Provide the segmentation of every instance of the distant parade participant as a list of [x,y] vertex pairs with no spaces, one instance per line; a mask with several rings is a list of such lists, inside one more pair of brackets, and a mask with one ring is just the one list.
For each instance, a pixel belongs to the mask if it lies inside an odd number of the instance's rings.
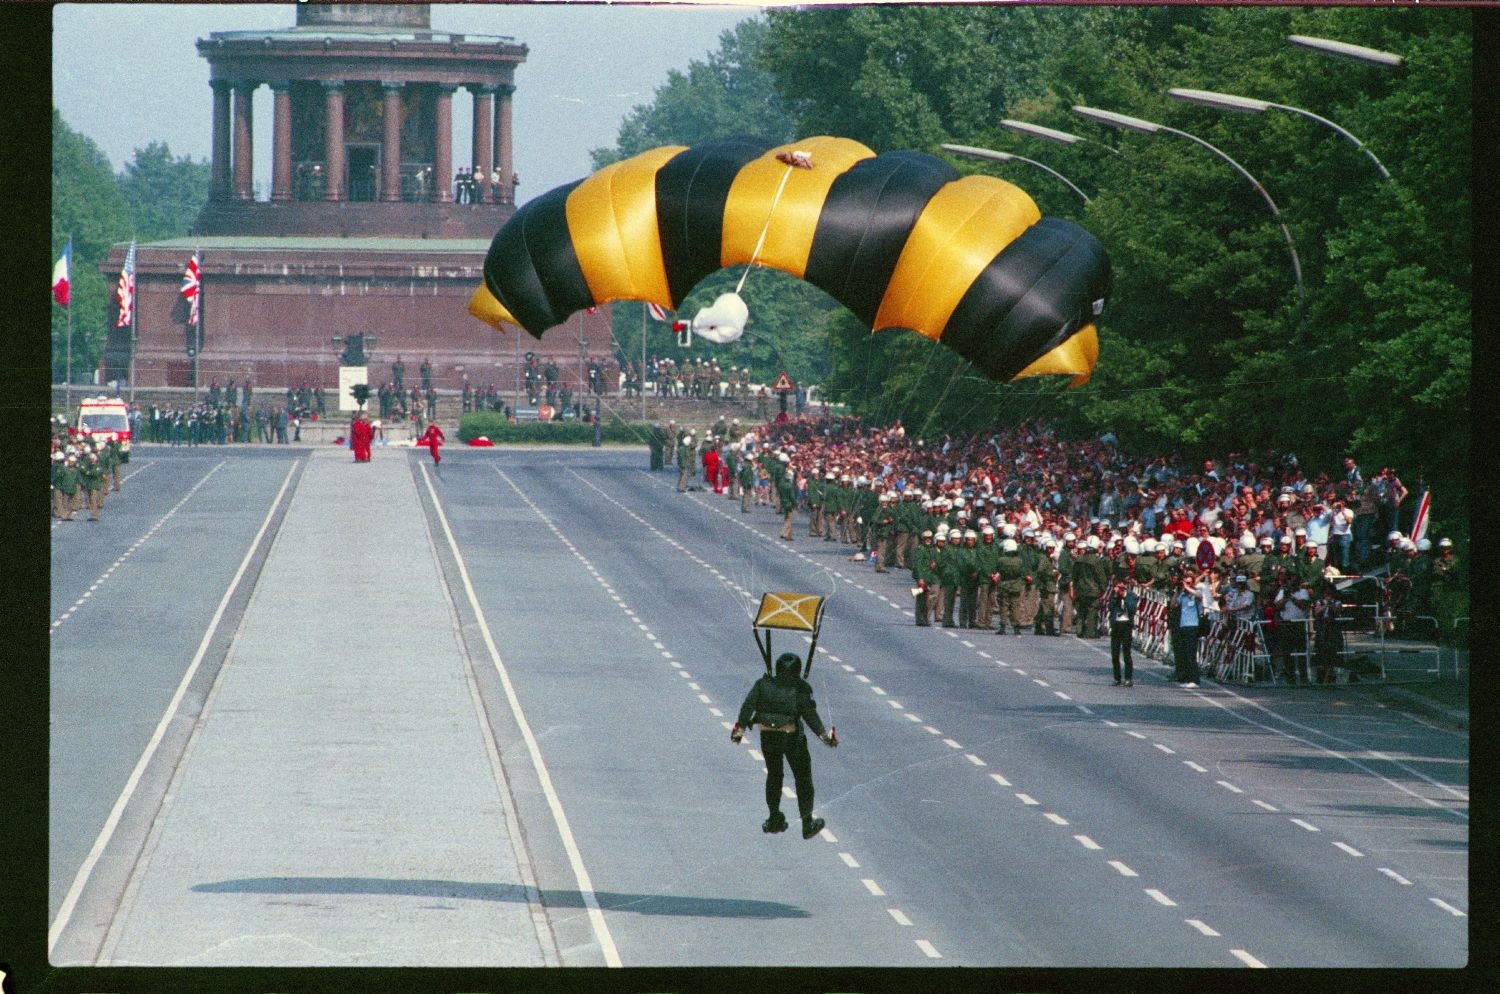
[[74,521],[75,500],[80,486],[80,476],[75,446],[69,445],[64,448],[57,448],[52,452],[53,468],[52,476],[53,510],[54,516],[65,521]]
[[741,743],[745,731],[753,725],[761,728],[761,750],[767,765],[765,798],[770,815],[761,827],[765,833],[783,832],[789,825],[780,809],[784,777],[783,758],[791,766],[804,839],[810,839],[824,828],[826,820],[813,816],[814,796],[810,755],[803,729],[804,722],[827,746],[836,747],[837,739],[824,726],[818,714],[811,687],[799,674],[802,660],[792,653],[784,653],[776,659],[774,676],[767,675],[758,679],[743,702],[731,734],[731,741]]
[[92,446],[85,444],[79,459],[80,484],[86,495],[90,521],[98,522],[104,505],[105,481],[106,470]]
[[1110,651],[1114,686],[1122,686],[1122,673],[1121,660],[1123,655],[1123,686],[1133,687],[1132,641],[1137,603],[1137,597],[1124,580],[1117,580],[1114,585],[1107,607],[1111,645]]
[[913,553],[910,564],[915,593],[915,624],[919,627],[929,627],[932,610],[930,594],[938,588],[936,565],[936,550],[933,545],[933,532],[923,531],[920,538],[920,543]]
[[1048,540],[1043,543],[1042,553],[1037,564],[1036,583],[1039,600],[1035,621],[1034,635],[1058,636],[1058,630],[1056,626],[1054,604],[1058,590],[1058,572],[1050,556],[1052,541]]
[[686,434],[677,446],[677,463],[679,470],[677,489],[679,493],[686,492],[694,463],[694,442],[692,434]]
[[648,431],[647,436],[649,455],[649,470],[654,472],[664,467],[665,429],[658,421],[652,425]]
[[416,445],[428,448],[435,467],[440,464],[439,448],[446,442],[445,436],[436,423],[430,423],[421,437],[417,440]]
[[723,493],[719,477],[720,471],[720,457],[716,443],[711,441],[705,448],[702,457],[702,462],[704,473],[705,485],[711,485],[716,494]]
[[780,472],[775,474],[774,483],[777,493],[779,513],[783,516],[783,524],[780,536],[783,540],[793,541],[793,525],[797,502],[796,487],[786,466],[787,456],[783,453],[776,464],[781,466]]
[[359,411],[350,425],[351,446],[355,462],[369,462],[371,458],[371,446],[374,435],[373,427],[365,411]]
[[1027,576],[1017,541],[1012,538],[1005,538],[1001,544],[1001,551],[997,561],[996,573],[997,577],[996,585],[999,620],[996,634],[1004,634],[1008,623],[1015,635],[1022,635],[1021,606],[1020,601],[1025,591]]
[[747,454],[741,461],[739,472],[740,502],[740,509],[742,513],[750,513],[751,500],[754,495],[757,471],[754,460]]

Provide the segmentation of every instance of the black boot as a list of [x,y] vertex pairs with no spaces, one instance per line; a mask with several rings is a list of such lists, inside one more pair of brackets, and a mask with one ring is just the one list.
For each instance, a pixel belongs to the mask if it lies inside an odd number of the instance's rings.
[[784,814],[778,810],[772,813],[768,819],[762,825],[763,832],[768,833],[778,833],[784,831],[788,828],[788,823]]
[[805,816],[803,820],[802,834],[804,839],[809,839],[817,835],[825,826],[825,820],[819,817]]

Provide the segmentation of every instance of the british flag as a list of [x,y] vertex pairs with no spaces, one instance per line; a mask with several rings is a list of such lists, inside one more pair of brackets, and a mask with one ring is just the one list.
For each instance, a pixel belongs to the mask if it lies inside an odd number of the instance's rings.
[[116,289],[116,295],[119,305],[116,327],[126,327],[132,323],[135,294],[135,275],[136,243],[133,239],[130,245]]
[[191,258],[186,268],[180,290],[181,296],[187,300],[189,305],[188,325],[197,325],[199,321],[199,301],[201,289],[201,279],[199,259],[196,253]]

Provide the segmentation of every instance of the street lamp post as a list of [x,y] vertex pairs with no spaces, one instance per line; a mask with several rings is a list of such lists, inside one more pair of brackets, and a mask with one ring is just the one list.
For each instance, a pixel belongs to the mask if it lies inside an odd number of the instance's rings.
[[1305,299],[1300,263],[1290,231],[1281,216],[1279,209],[1265,188],[1242,166],[1226,153],[1199,137],[1174,128],[1126,115],[1084,106],[1073,106],[1073,112],[1086,119],[1137,132],[1149,134],[1166,133],[1180,136],[1208,149],[1226,161],[1256,189],[1268,206],[1282,233],[1291,261],[1299,300]]
[[1216,92],[1182,88],[1168,89],[1168,95],[1183,101],[1213,108],[1246,113],[1262,113],[1269,109],[1283,110],[1309,118],[1333,130],[1351,142],[1371,160],[1385,180],[1391,180],[1390,174],[1364,142],[1337,124],[1310,111],[1297,107],[1263,100]]
[[953,154],[1001,162],[1019,161],[1047,172],[1065,184],[1087,204],[1091,199],[1077,186],[1060,173],[1040,162],[1022,156],[1000,151],[954,144],[944,143],[940,148]]

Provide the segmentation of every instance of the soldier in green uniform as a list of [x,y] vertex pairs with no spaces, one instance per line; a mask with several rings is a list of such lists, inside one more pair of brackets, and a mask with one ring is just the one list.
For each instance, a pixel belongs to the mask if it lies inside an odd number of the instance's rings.
[[779,458],[780,472],[775,475],[774,479],[778,500],[779,513],[783,516],[783,524],[780,536],[783,540],[793,541],[793,525],[797,502],[795,484],[786,465],[787,456],[783,453]]
[[696,455],[693,436],[687,433],[677,447],[677,462],[679,473],[677,492],[681,493],[686,491],[691,473],[694,466]]
[[1059,600],[1058,625],[1060,631],[1068,632],[1073,630],[1075,606],[1071,586],[1071,573],[1073,562],[1078,551],[1076,537],[1073,532],[1065,532],[1057,559]]
[[1016,539],[1005,538],[1002,543],[996,571],[997,577],[996,585],[998,605],[998,627],[995,634],[1004,634],[1008,623],[1016,635],[1021,635],[1020,608],[1019,601],[1025,585],[1026,574]]
[[934,598],[928,596],[940,589],[937,572],[937,552],[933,544],[933,536],[931,531],[924,531],[921,536],[921,540],[912,557],[910,566],[915,593],[915,624],[919,627],[929,627]]
[[961,573],[960,557],[962,533],[955,529],[949,529],[942,533],[944,540],[938,550],[936,561],[941,597],[942,627],[949,628],[955,627],[953,619]]
[[122,483],[120,473],[120,467],[123,463],[128,461],[129,455],[128,443],[117,439],[109,439],[105,447],[108,454],[108,462],[110,474],[112,492],[120,492]]
[[754,493],[756,474],[756,465],[754,460],[750,458],[742,458],[739,468],[740,508],[742,513],[750,513],[750,504]]
[[727,491],[729,500],[733,501],[739,499],[739,467],[741,459],[739,442],[733,442],[725,447],[724,458],[724,472],[728,482]]
[[1091,544],[1079,559],[1074,562],[1072,572],[1072,585],[1077,615],[1078,637],[1091,639],[1099,637],[1098,623],[1099,619],[1098,601],[1106,588],[1107,578],[1106,568],[1096,549]]
[[832,478],[832,473],[819,474],[815,469],[809,475],[807,490],[807,499],[809,507],[809,521],[808,536],[813,539],[822,537],[824,525],[824,508],[826,481]]
[[987,524],[981,528],[980,539],[975,548],[975,556],[978,579],[977,600],[975,616],[976,627],[989,629],[993,622],[996,599],[996,585],[1000,547],[995,541],[995,529]]
[[660,470],[664,465],[663,455],[665,444],[665,430],[659,422],[653,424],[648,431],[647,439],[649,450],[649,467],[651,471]]
[[1269,548],[1271,543],[1270,537],[1266,536],[1258,545],[1252,537],[1250,541],[1242,543],[1242,553],[1236,563],[1236,573],[1246,575],[1248,589],[1258,597],[1260,590],[1260,576],[1266,556],[1263,550]]
[[1035,622],[1034,634],[1056,636],[1058,632],[1055,623],[1054,604],[1058,588],[1058,572],[1051,558],[1052,541],[1044,538],[1040,547],[1041,554],[1037,562],[1035,575],[1039,601]]
[[91,446],[86,446],[79,459],[80,484],[86,495],[90,521],[99,521],[104,502],[105,480],[106,470],[97,454]]
[[73,521],[74,505],[80,483],[77,456],[72,446],[54,450],[52,456],[53,464],[52,468],[53,510],[54,516],[62,520]]

